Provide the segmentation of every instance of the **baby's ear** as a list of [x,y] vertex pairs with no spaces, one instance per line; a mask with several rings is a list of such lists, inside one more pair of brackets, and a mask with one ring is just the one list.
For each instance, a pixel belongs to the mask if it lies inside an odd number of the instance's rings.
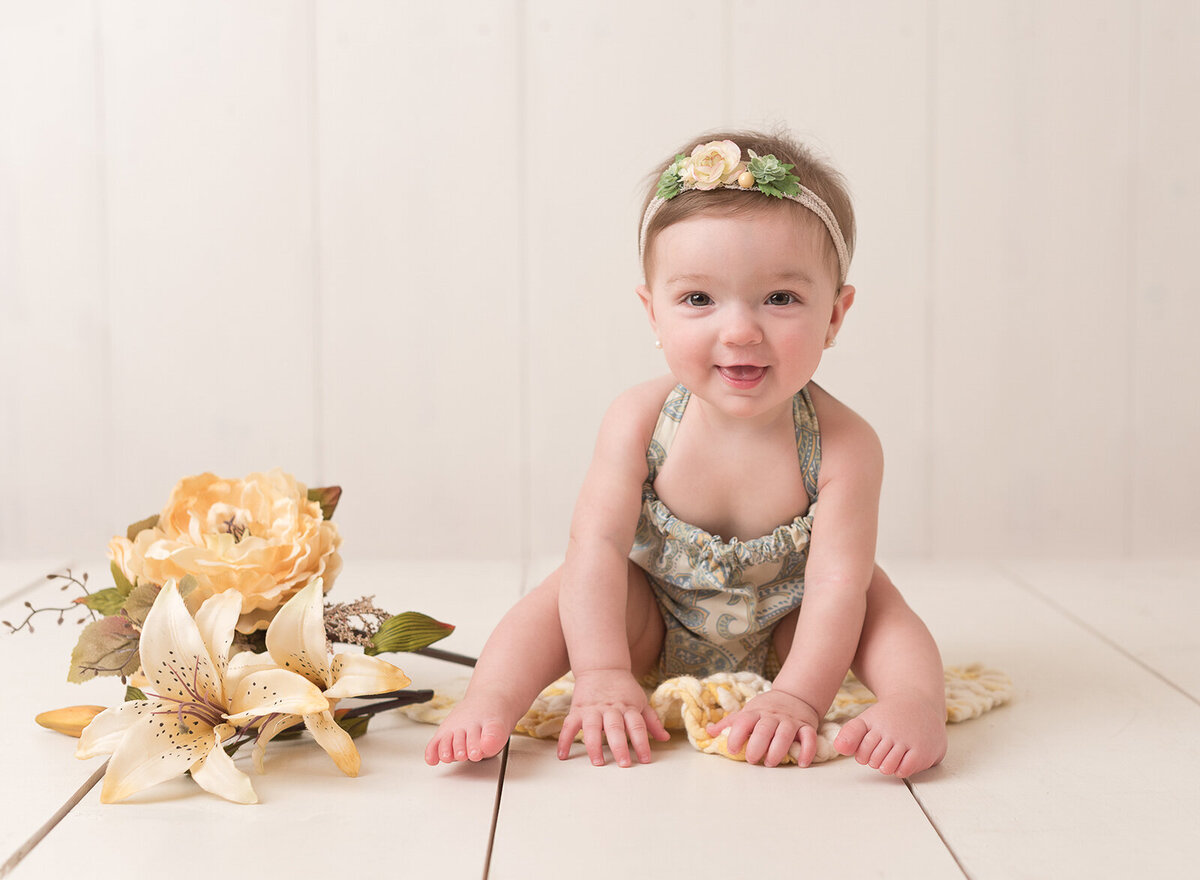
[[843,284],[835,300],[830,324],[834,337],[841,328],[846,313],[854,303],[856,291],[853,285]]
[[653,330],[657,331],[653,305],[653,300],[649,289],[646,284],[640,284],[635,289],[637,294],[647,314],[650,323]]

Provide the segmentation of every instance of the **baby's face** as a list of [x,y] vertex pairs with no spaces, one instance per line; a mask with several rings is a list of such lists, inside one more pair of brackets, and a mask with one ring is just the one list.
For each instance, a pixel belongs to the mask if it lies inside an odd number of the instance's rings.
[[764,209],[737,216],[696,215],[665,228],[656,237],[648,281],[639,291],[674,377],[699,396],[733,417],[748,418],[772,414],[812,378],[828,339],[835,337],[855,293],[848,285],[837,295],[835,269],[827,255],[824,228],[814,216],[811,223],[788,206],[771,204]]

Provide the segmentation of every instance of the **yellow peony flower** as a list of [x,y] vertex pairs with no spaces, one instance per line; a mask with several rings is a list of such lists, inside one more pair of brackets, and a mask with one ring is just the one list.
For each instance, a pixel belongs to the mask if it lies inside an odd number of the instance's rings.
[[323,519],[319,503],[307,499],[307,488],[281,469],[252,474],[241,480],[226,480],[209,473],[183,479],[175,487],[155,526],[141,530],[132,540],[115,536],[109,544],[109,557],[131,583],[146,582],[159,584],[191,574],[198,581],[195,602],[231,590],[241,595],[241,611],[236,630],[247,633],[266,628],[276,610],[309,583],[321,577],[327,591],[342,568],[340,535],[335,525]]
[[724,185],[733,183],[745,169],[745,165],[741,161],[741,148],[731,141],[724,141],[713,141],[696,147],[680,169],[680,178],[685,188],[692,188],[702,190],[711,190]]

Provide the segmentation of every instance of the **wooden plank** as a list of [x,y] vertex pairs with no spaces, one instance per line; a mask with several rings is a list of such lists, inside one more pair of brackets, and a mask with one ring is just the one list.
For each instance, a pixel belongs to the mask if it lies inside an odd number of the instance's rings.
[[[727,122],[718,95],[723,67],[714,60],[723,44],[721,2],[706,0],[690,5],[685,16],[707,28],[703,38],[683,37],[678,7],[624,0],[602,4],[568,4],[545,0],[526,2],[524,76],[527,257],[529,397],[530,514],[533,555],[563,553],[575,497],[587,467],[603,412],[622,390],[666,371],[634,289],[641,279],[636,244],[645,179],[688,137]],[[683,71],[704,71],[697,99],[680,97],[693,94]]]
[[355,535],[357,552],[373,556],[473,559],[514,557],[521,540],[522,297],[518,268],[521,252],[517,221],[521,196],[515,3],[468,2],[445,6],[373,0],[354,4],[317,3],[321,275],[319,411],[322,473],[355,489],[338,516]]
[[[139,839],[155,839],[155,851],[181,854],[172,864],[172,875],[196,879],[212,873],[198,854],[216,846],[241,869],[269,876],[297,875],[312,870],[343,873],[348,863],[457,877],[478,877],[483,872],[501,763],[429,768],[423,762],[423,749],[435,729],[394,714],[376,717],[367,736],[357,741],[364,767],[358,779],[346,779],[311,740],[272,744],[262,776],[250,769],[249,754],[238,753],[238,761],[250,772],[261,803],[254,807],[235,806],[204,792],[185,778],[145,791],[125,806],[100,805],[96,788],[22,862],[17,876],[66,876],[78,870],[80,853],[87,851],[89,877],[116,878],[128,875],[130,850],[112,842],[128,839],[133,827]],[[464,654],[477,654],[484,636],[518,593],[518,568],[512,565],[413,568],[390,563],[349,564],[329,598],[351,599],[373,593],[379,606],[394,611],[409,607],[461,625],[441,646]],[[33,727],[42,740],[37,749],[6,748],[1,766],[15,792],[69,792],[102,761],[74,761],[74,741]],[[412,654],[394,657],[419,687],[439,687],[467,676],[467,668]],[[5,819],[22,819],[3,841],[8,851],[52,812],[51,800],[31,802],[5,799]],[[0,658],[41,671],[69,655],[69,645],[30,641]],[[28,733],[30,711],[27,697],[5,721],[5,735]],[[497,586],[490,592],[479,588],[483,583]]]
[[[928,441],[932,406],[929,378],[931,283],[930,251],[931,193],[930,81],[930,7],[898,1],[828,5],[777,0],[735,6],[729,36],[732,116],[739,126],[771,128],[781,123],[824,154],[845,174],[855,205],[859,240],[848,281],[857,288],[856,301],[834,350],[826,353],[816,378],[824,387],[861,413],[881,436],[888,463],[881,506],[879,552],[917,554],[928,551],[930,536]],[[762,27],[769,20],[771,34],[795,34],[799,51],[763,51],[771,40]],[[871,63],[846,62],[869,57]]]
[[96,3],[80,2],[4,3],[0,19],[0,376],[0,480],[6,501],[0,508],[0,557],[86,553],[90,536],[104,535],[107,497],[111,492],[107,430],[109,401],[107,315],[102,228],[103,196],[99,160]]
[[652,764],[621,768],[610,761],[604,768],[593,767],[579,743],[566,763],[557,761],[554,742],[512,738],[489,877],[495,880],[535,876],[546,866],[571,864],[571,876],[586,880],[616,876],[672,877],[703,870],[748,877],[778,875],[784,866],[803,864],[805,874],[818,877],[867,877],[960,878],[962,874],[904,785],[843,759],[805,769],[751,766],[696,752],[680,733],[668,745],[655,744]]
[[1187,873],[1200,857],[1200,842],[1192,832],[1200,809],[1200,758],[1194,748],[1200,706],[1017,582],[977,564],[941,565],[894,565],[890,573],[938,639],[946,663],[983,662],[1008,673],[1016,683],[1013,703],[972,722],[951,726],[949,754],[943,764],[913,779],[915,792],[969,876],[973,878],[1171,876]]
[[1200,409],[1186,400],[1180,389],[1200,376],[1200,351],[1195,344],[1193,328],[1200,322],[1200,285],[1191,261],[1195,228],[1200,228],[1200,172],[1192,158],[1200,152],[1200,67],[1194,62],[1200,49],[1200,5],[1159,0],[1139,4],[1139,22],[1135,214],[1137,230],[1130,341],[1134,351],[1132,414],[1132,501],[1128,526],[1133,554],[1200,555],[1200,507],[1193,492],[1199,476],[1195,451],[1200,432]]
[[1200,597],[1195,586],[1200,582],[1200,559],[1136,559],[1077,562],[1047,561],[1018,561],[1005,563],[1004,568],[1025,585],[1030,587],[1200,702],[1200,644],[1195,631],[1195,621],[1200,618]]
[[113,508],[135,520],[159,509],[173,483],[183,475],[210,470],[231,477],[279,465],[309,484],[316,483],[313,407],[314,373],[313,64],[310,12],[305,5],[275,0],[253,4],[109,4],[102,11],[105,153],[113,366]]
[[[81,628],[74,621],[83,615],[70,613],[62,626],[56,626],[54,614],[43,614],[33,620],[35,631],[10,634],[6,627],[0,634],[0,666],[7,671],[0,681],[4,711],[1,722],[5,747],[0,752],[0,777],[5,780],[5,796],[0,799],[0,863],[27,840],[91,774],[94,768],[74,759],[75,740],[37,726],[33,719],[39,712],[71,705],[108,704],[121,689],[111,681],[83,686],[66,682],[71,650]],[[59,606],[80,594],[73,590],[63,593],[58,583],[46,581],[44,575],[63,567],[30,560],[0,563],[0,576],[4,597],[0,607],[0,617],[19,624],[28,612],[23,604],[27,599],[36,607]],[[73,569],[77,575],[86,570],[97,580],[108,567],[84,566]]]
[[999,2],[938,5],[936,42],[934,298],[933,349],[935,554],[993,554],[1066,555],[1123,552],[1127,497],[1130,352],[1127,337],[1132,219],[1128,209],[1131,95],[1131,4],[1126,0],[1074,1],[1044,4]]

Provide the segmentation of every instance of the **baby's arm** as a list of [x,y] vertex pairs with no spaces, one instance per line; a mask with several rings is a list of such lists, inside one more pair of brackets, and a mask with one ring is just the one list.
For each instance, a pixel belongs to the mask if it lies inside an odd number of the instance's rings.
[[812,388],[822,432],[822,459],[819,483],[819,501],[815,509],[805,580],[805,590],[792,645],[771,690],[753,700],[709,730],[729,729],[728,747],[736,753],[745,743],[747,761],[775,766],[783,759],[793,741],[800,740],[799,764],[806,767],[815,756],[817,726],[832,702],[855,655],[865,615],[867,590],[873,573],[879,498],[884,457],[877,436],[866,422],[818,388]]
[[602,742],[606,738],[615,759],[624,767],[630,764],[627,736],[640,763],[651,760],[647,732],[662,741],[669,737],[633,674],[627,630],[628,560],[640,511],[642,486],[648,474],[645,455],[658,410],[669,388],[660,381],[636,387],[615,400],[603,420],[592,461],[575,507],[560,593],[560,618],[576,683],[571,706],[559,738],[559,757],[564,759],[576,734],[582,729],[585,747],[594,765],[603,765]]

